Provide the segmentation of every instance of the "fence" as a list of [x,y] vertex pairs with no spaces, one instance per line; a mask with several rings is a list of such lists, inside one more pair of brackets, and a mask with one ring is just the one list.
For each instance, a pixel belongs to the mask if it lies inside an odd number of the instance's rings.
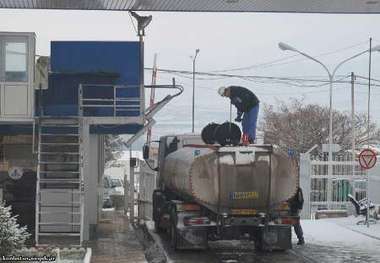
[[304,218],[309,218],[313,216],[317,210],[325,210],[344,209],[350,211],[352,210],[348,198],[348,194],[351,194],[359,200],[366,197],[367,175],[360,167],[356,160],[353,161],[352,154],[347,153],[339,155],[335,155],[331,164],[332,172],[330,176],[328,170],[330,164],[326,157],[321,155],[313,156],[306,154],[301,155],[300,166],[300,185],[303,190],[305,199],[304,208],[301,215]]
[[152,198],[153,192],[156,188],[156,182],[157,172],[151,170],[145,162],[141,162],[140,165],[139,186],[138,205],[138,221],[145,220],[152,220],[153,209],[153,205]]

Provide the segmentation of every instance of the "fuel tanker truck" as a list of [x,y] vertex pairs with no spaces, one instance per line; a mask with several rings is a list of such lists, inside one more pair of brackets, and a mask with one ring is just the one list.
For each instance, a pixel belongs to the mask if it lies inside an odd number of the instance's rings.
[[[297,168],[295,160],[285,152],[273,145],[255,144],[243,146],[239,145],[240,135],[231,136],[217,136],[220,140],[207,138],[203,129],[202,136],[193,134],[162,136],[159,141],[157,189],[153,192],[153,218],[157,232],[165,231],[169,233],[171,245],[174,249],[207,249],[209,241],[226,240],[253,240],[257,250],[285,250],[291,248],[291,226],[300,218],[290,216],[288,200],[296,194],[299,181]],[[149,155],[149,147],[144,148],[144,159]]]

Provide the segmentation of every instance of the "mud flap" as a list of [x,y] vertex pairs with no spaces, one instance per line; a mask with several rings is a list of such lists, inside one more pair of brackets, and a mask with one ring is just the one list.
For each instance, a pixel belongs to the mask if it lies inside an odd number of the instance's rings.
[[255,245],[256,249],[264,251],[285,250],[292,248],[291,237],[291,225],[269,225],[265,226],[259,227],[257,235],[256,234]]

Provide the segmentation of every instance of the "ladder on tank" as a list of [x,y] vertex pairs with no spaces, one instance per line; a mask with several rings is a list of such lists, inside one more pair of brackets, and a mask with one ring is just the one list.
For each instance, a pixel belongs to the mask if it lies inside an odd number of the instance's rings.
[[83,198],[84,186],[83,182],[82,125],[80,119],[76,118],[68,119],[63,119],[41,118],[39,122],[38,135],[38,158],[36,192],[36,224],[35,237],[36,245],[51,244],[62,245],[81,245],[83,240],[83,221],[84,203]]

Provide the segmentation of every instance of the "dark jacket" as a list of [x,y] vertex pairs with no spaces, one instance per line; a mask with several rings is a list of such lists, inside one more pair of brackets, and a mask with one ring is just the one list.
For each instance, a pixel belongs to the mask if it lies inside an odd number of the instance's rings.
[[304,200],[302,190],[299,186],[296,193],[292,198],[289,199],[289,205],[291,213],[295,214],[299,212],[298,211],[302,209],[303,207]]
[[243,87],[237,86],[231,86],[229,87],[230,91],[230,99],[232,104],[236,107],[239,112],[248,112],[259,103],[259,101],[255,94],[248,89]]

